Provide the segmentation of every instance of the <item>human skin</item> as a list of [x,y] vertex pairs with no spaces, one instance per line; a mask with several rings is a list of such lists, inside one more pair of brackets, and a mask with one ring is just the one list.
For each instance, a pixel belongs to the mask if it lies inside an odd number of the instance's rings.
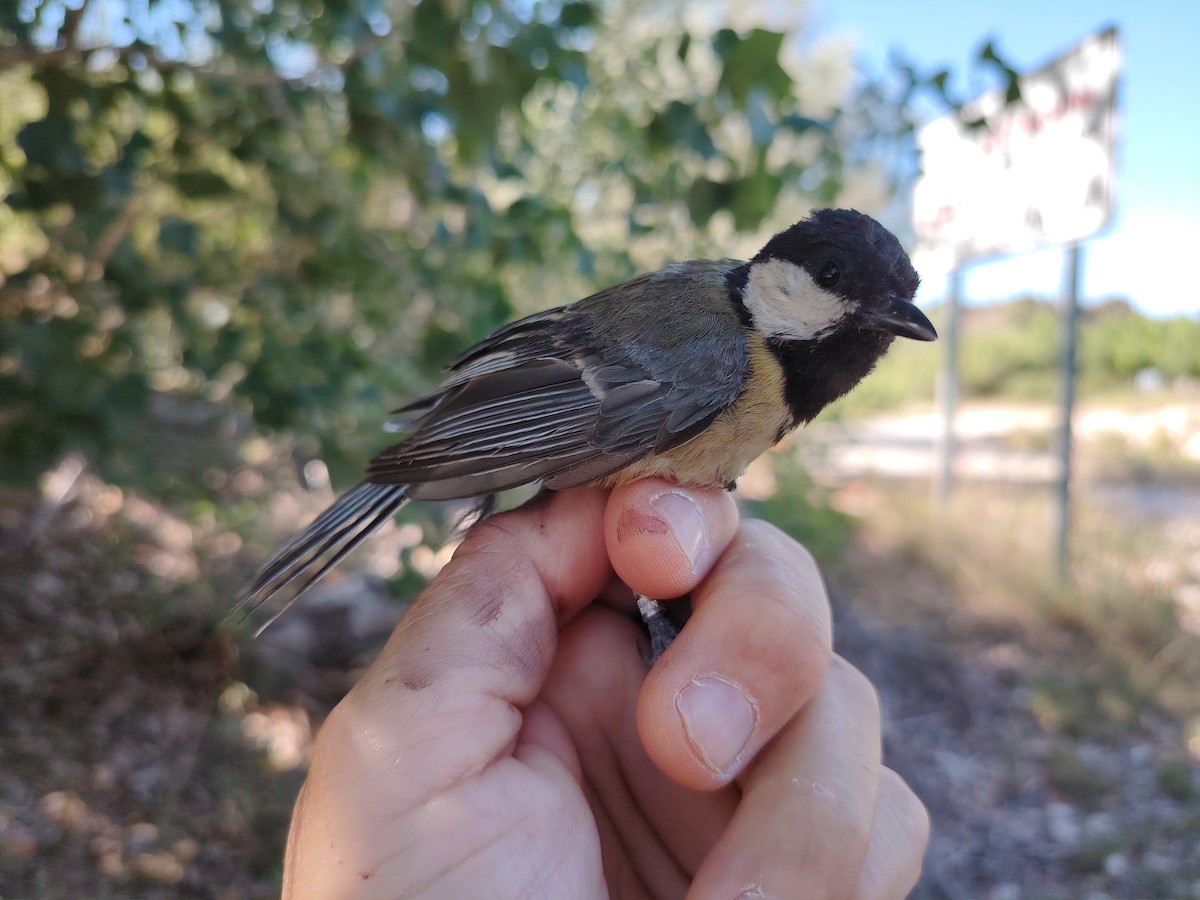
[[[294,814],[285,865],[284,895],[291,898],[410,897],[569,898],[902,897],[916,884],[930,829],[926,810],[900,777],[882,765],[878,700],[868,679],[831,651],[830,613],[821,576],[807,551],[767,523],[740,519],[729,495],[650,479],[606,491],[585,488],[556,493],[478,524],[398,626],[381,655],[323,725]],[[692,594],[693,616],[659,661],[647,669],[630,588],[655,598]]]

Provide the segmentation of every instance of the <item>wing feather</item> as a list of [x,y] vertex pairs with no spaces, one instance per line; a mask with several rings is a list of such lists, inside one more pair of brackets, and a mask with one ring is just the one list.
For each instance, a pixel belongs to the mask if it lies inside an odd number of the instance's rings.
[[[565,307],[536,314],[505,327],[457,358],[439,393],[400,409],[409,436],[373,459],[367,478],[376,484],[409,485],[408,496],[429,499],[467,497],[501,490],[539,479],[556,488],[595,480],[651,452],[663,452],[695,436],[740,395],[749,366],[746,345],[723,281],[727,263],[663,270]],[[680,322],[662,323],[663,302],[678,308],[685,303],[697,308]],[[620,316],[611,310],[620,303]]]
[[411,498],[439,500],[482,496],[540,479],[553,490],[573,487],[609,475],[650,452],[663,452],[694,437],[741,394],[749,368],[748,353],[725,280],[737,261],[686,263],[643,276],[574,304],[534,315],[502,328],[455,360],[440,391],[396,410],[395,430],[408,432],[407,437],[372,460],[367,480],[344,495],[265,565],[242,598],[239,608],[278,613],[392,517]]
[[306,591],[372,534],[392,518],[409,499],[405,486],[382,485],[363,482],[346,493],[264,564],[229,615],[233,617],[245,609],[241,620],[266,612],[258,632],[269,626],[298,596]]

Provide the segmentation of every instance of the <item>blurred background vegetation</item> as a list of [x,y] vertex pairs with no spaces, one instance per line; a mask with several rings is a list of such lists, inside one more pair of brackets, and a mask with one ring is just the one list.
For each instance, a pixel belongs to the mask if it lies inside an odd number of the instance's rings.
[[[237,643],[215,627],[245,577],[298,519],[324,505],[383,443],[378,427],[388,409],[432,386],[446,360],[505,320],[581,296],[674,258],[745,254],[813,206],[836,204],[871,210],[904,236],[904,188],[917,169],[911,130],[932,109],[954,106],[945,75],[904,65],[870,76],[808,26],[803,12],[731,11],[718,4],[505,0],[21,0],[0,7],[0,541],[0,896],[270,896],[276,892],[285,826],[313,730],[412,595],[447,557],[442,512],[417,506],[366,553],[366,576],[333,583],[327,598],[256,643]],[[933,510],[912,483],[822,474],[821,439],[813,456],[786,449],[747,476],[746,503],[812,545],[829,569],[842,650],[889,689],[889,753],[942,823],[921,890],[927,896],[977,896],[1015,884],[1030,896],[1099,890],[1186,895],[1200,868],[1186,837],[1200,827],[1197,642],[1200,549],[1167,553],[1160,522],[1089,505],[1080,552],[1089,576],[1064,589],[1041,556],[1046,499],[1036,486],[991,483],[962,493],[951,510]],[[1081,338],[1082,387],[1089,401],[1146,407],[1195,402],[1200,322],[1146,319],[1115,298],[1088,311]],[[1030,297],[967,316],[963,394],[992,403],[1041,403],[1053,398],[1057,330],[1052,303]],[[899,350],[829,416],[832,426],[930,401],[939,354],[915,345]],[[1097,476],[1192,479],[1191,424],[1139,443],[1097,442],[1091,456]],[[1013,75],[989,43],[977,53],[981,77],[1005,85]],[[1039,431],[1005,439],[1038,450],[1047,438]]]
[[[5,478],[37,477],[56,456],[79,450],[105,479],[199,498],[205,481],[171,477],[153,437],[157,420],[224,420],[225,428],[297,435],[297,455],[325,459],[338,473],[359,467],[385,405],[427,387],[441,363],[511,316],[561,302],[670,258],[740,248],[814,203],[831,203],[878,135],[893,111],[870,93],[850,92],[851,74],[833,60],[782,52],[785,35],[759,28],[682,30],[675,4],[595,7],[587,3],[155,3],[20,3],[6,11],[0,136],[6,185],[3,380],[7,409],[2,451]],[[150,423],[146,441],[130,441],[130,433]]]

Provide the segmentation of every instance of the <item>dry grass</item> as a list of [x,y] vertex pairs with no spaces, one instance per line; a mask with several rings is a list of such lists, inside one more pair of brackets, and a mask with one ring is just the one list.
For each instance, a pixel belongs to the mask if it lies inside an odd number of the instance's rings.
[[1134,727],[1144,713],[1162,714],[1186,724],[1200,719],[1200,633],[1187,605],[1200,575],[1194,568],[1200,549],[1190,547],[1175,525],[1121,516],[1095,502],[1077,501],[1070,582],[1063,584],[1056,577],[1053,557],[1051,499],[1046,490],[1012,486],[973,486],[960,489],[949,506],[936,506],[924,491],[887,484],[858,484],[843,490],[836,502],[858,518],[864,541],[873,549],[931,571],[949,589],[888,604],[893,591],[882,594],[880,613],[894,622],[925,615],[943,616],[950,628],[970,632],[997,628],[1012,632],[1035,661],[1032,709],[1043,726],[1054,732],[1095,734]]

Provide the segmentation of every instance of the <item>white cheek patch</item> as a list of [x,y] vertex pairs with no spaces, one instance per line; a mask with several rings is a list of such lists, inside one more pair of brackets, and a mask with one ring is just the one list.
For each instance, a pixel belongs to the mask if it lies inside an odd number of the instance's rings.
[[820,288],[803,268],[780,258],[751,263],[744,302],[756,326],[766,336],[802,340],[809,340],[830,329],[851,311],[851,304],[840,296]]

